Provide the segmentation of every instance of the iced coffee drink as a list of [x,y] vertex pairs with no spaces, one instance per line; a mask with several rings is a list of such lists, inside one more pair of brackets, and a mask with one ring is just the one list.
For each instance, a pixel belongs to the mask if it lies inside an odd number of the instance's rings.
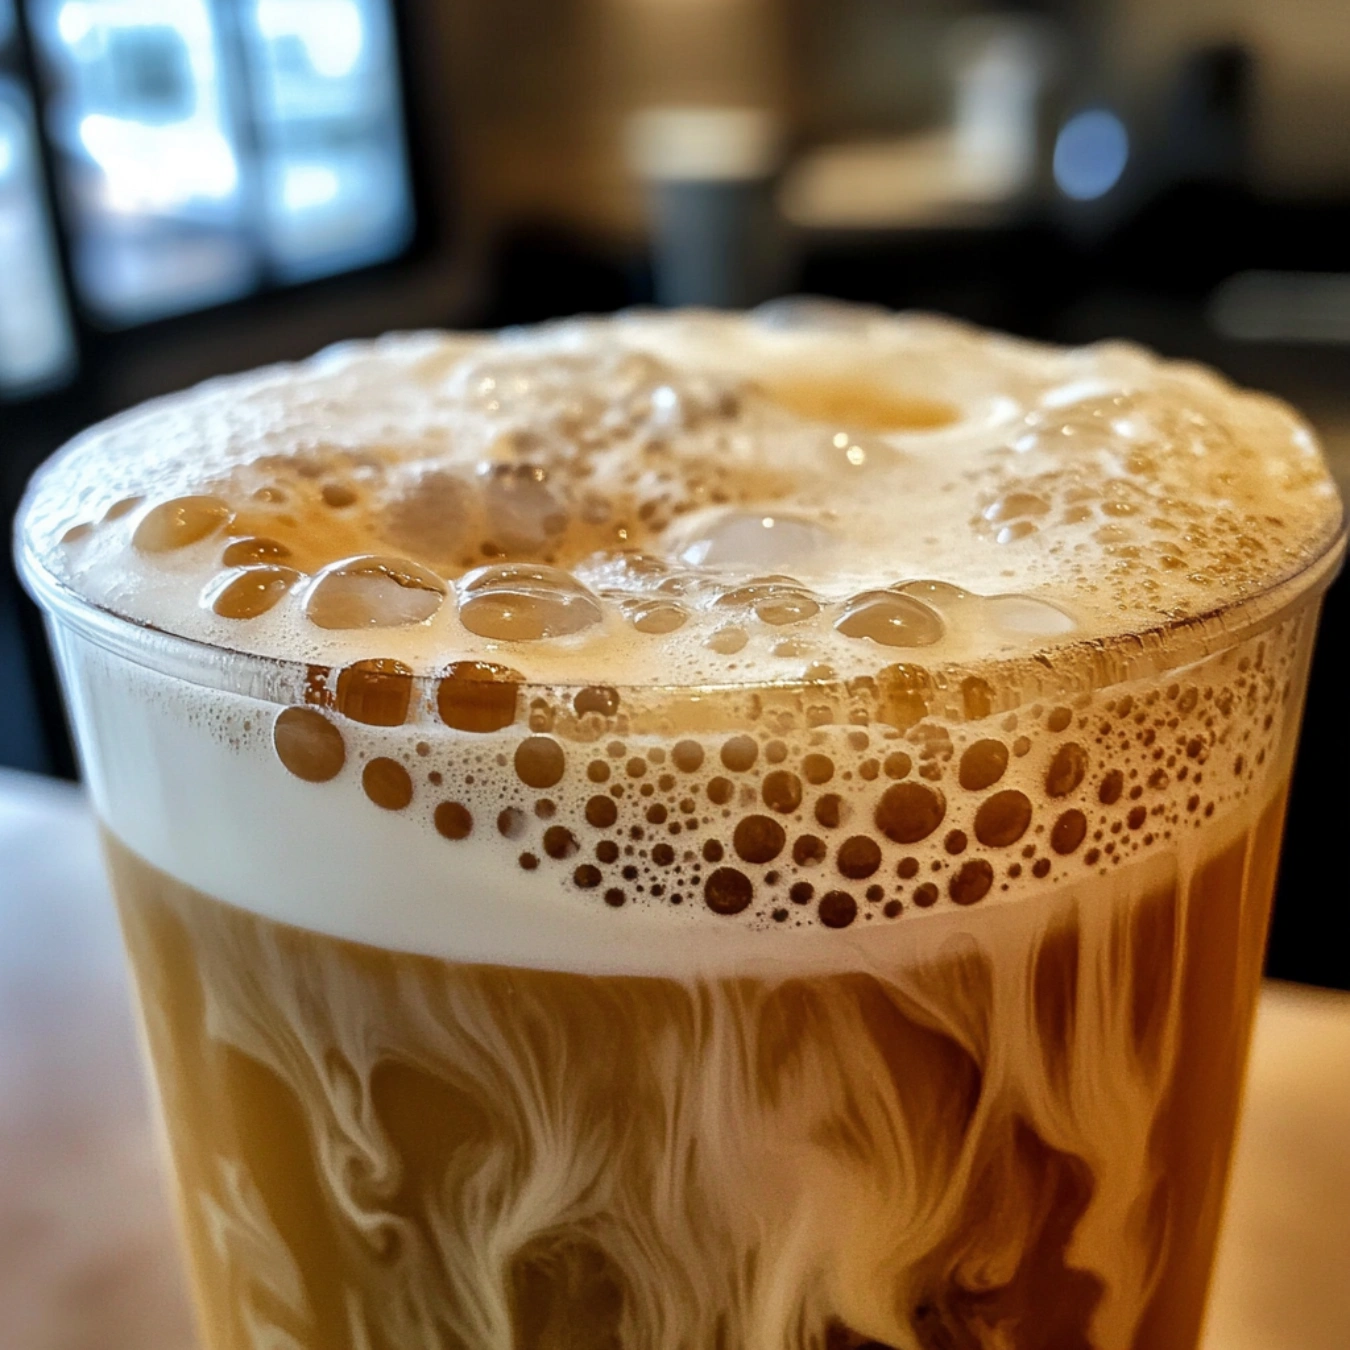
[[1065,351],[934,321],[797,301],[746,315],[642,314],[480,337],[401,335],[203,386],[95,427],[35,480],[21,524],[20,561],[48,616],[131,954],[206,1346],[226,1350],[1195,1350],[1219,1221],[1317,602],[1340,557],[1341,506],[1306,426],[1284,405],[1123,344]]

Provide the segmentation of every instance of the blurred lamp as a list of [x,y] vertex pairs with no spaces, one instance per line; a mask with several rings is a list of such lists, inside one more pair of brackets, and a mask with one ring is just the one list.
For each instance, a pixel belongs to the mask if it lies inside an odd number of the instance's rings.
[[1113,112],[1099,108],[1080,111],[1065,122],[1058,133],[1053,154],[1053,172],[1056,185],[1065,196],[1075,201],[1091,201],[1105,196],[1121,179],[1129,159],[1130,147],[1128,132],[1122,120]]

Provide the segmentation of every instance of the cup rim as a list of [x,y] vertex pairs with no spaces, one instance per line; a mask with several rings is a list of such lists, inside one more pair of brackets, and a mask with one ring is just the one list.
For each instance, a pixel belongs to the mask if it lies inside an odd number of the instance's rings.
[[[875,673],[921,669],[937,688],[959,689],[964,679],[976,675],[991,685],[1019,691],[1017,698],[995,702],[995,709],[1006,711],[1035,698],[1100,690],[1135,679],[1178,671],[1269,629],[1299,607],[1324,593],[1344,563],[1349,535],[1344,504],[1339,519],[1323,548],[1300,568],[1258,592],[1187,618],[1160,622],[1134,632],[1064,639],[1013,655],[938,662],[913,659],[879,663]],[[90,599],[46,568],[30,546],[24,528],[26,497],[15,519],[15,557],[20,578],[50,624],[58,620],[89,641],[144,668],[177,677],[192,685],[247,695],[283,706],[312,696],[317,671],[326,676],[332,668],[293,658],[268,656],[190,638],[127,616]],[[557,698],[600,684],[652,704],[694,695],[730,697],[808,692],[845,697],[864,675],[818,680],[801,679],[621,684],[600,680],[516,681],[518,689]],[[448,651],[436,671],[412,674],[413,686],[433,690],[453,664],[476,659]]]

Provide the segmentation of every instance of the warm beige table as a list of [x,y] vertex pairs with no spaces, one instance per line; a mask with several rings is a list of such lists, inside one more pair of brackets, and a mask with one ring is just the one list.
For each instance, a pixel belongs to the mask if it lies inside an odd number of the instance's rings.
[[[5,1350],[189,1350],[193,1340],[138,1067],[114,920],[102,883],[91,819],[78,791],[0,770],[0,1346]],[[1350,997],[1272,985],[1265,991],[1254,1047],[1247,1111],[1206,1350],[1350,1350]]]

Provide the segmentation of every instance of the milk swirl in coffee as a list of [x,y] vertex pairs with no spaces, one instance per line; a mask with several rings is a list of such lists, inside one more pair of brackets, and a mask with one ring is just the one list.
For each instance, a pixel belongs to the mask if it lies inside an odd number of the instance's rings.
[[417,334],[340,347],[303,364],[215,382],[96,427],[43,472],[25,508],[29,577],[142,627],[146,659],[104,630],[56,634],[109,852],[166,1114],[200,1305],[212,1350],[249,1346],[680,1350],[1192,1348],[1217,1224],[1315,607],[1284,594],[1335,550],[1341,508],[1307,429],[1283,405],[1124,345],[1054,350],[928,320],[795,301],[747,316],[642,314],[476,338]]

